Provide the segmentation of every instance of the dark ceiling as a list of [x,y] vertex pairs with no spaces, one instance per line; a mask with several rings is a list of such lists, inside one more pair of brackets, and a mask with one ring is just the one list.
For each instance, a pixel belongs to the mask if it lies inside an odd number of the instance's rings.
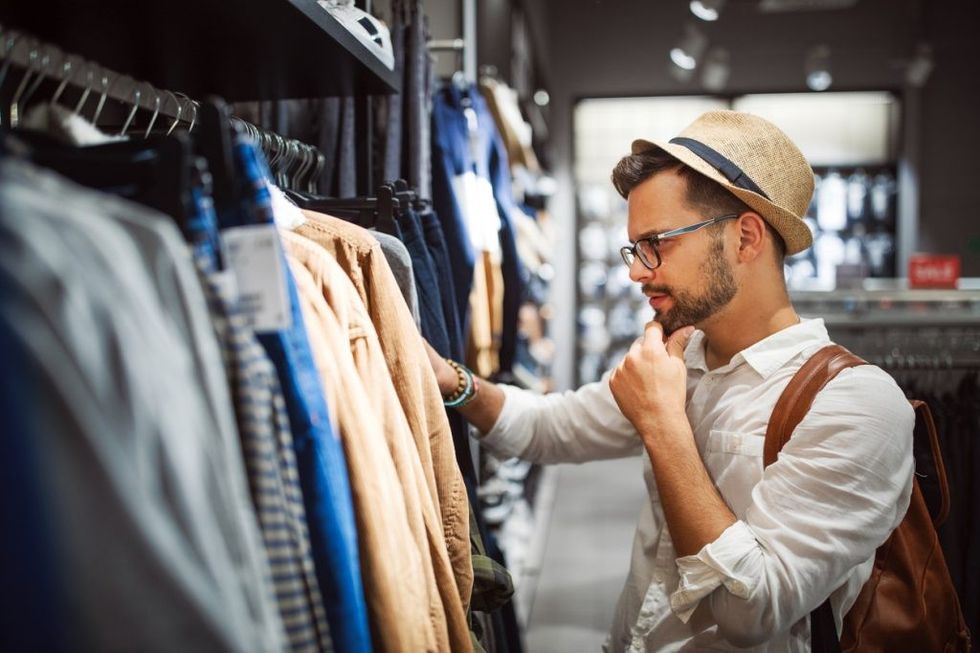
[[835,88],[895,88],[902,84],[903,63],[913,55],[917,43],[924,41],[932,44],[937,58],[971,56],[976,60],[973,28],[980,20],[980,4],[974,0],[860,0],[850,9],[760,13],[757,0],[728,0],[717,22],[701,22],[690,13],[688,0],[548,0],[546,13],[530,9],[546,22],[553,84],[566,87],[572,96],[599,95],[690,93],[701,90],[696,78],[682,83],[669,74],[669,51],[683,35],[686,23],[695,24],[708,38],[711,46],[720,46],[730,52],[731,72],[728,87],[731,92],[804,90],[803,67],[807,52],[818,43],[831,47]]

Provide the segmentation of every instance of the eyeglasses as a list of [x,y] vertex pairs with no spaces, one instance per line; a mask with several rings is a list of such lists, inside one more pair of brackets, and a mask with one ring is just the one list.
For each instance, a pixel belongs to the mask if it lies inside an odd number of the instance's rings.
[[692,233],[710,225],[726,220],[738,218],[740,214],[729,214],[677,229],[664,232],[656,235],[641,239],[631,246],[625,246],[620,249],[621,256],[628,267],[632,267],[634,259],[638,258],[644,266],[650,270],[655,270],[662,264],[662,260],[659,248],[662,241],[686,234]]

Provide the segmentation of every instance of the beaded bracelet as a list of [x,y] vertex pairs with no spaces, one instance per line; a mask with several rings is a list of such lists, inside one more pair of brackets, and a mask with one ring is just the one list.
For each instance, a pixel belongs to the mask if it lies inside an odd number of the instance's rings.
[[446,407],[457,408],[463,407],[472,401],[479,389],[479,385],[478,380],[468,368],[450,359],[446,359],[447,363],[453,367],[457,373],[459,382],[455,391],[449,397],[444,399],[444,404]]

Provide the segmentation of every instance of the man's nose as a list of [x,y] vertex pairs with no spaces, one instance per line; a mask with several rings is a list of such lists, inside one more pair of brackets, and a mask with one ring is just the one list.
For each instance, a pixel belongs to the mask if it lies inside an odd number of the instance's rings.
[[629,269],[629,275],[631,280],[637,283],[646,283],[652,281],[655,275],[655,271],[648,268],[642,263],[638,256],[634,256],[633,261]]

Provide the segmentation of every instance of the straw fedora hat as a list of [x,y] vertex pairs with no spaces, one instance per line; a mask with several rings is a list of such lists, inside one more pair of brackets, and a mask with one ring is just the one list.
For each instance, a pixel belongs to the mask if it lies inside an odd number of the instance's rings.
[[643,140],[634,140],[631,149],[635,155],[655,147],[659,147],[695,170],[720,184],[763,217],[783,238],[788,256],[801,251],[812,245],[812,234],[803,219],[813,195],[814,177],[811,168],[796,145],[775,125],[755,115],[732,111],[711,111],[703,114],[681,132],[679,136],[666,143]]

